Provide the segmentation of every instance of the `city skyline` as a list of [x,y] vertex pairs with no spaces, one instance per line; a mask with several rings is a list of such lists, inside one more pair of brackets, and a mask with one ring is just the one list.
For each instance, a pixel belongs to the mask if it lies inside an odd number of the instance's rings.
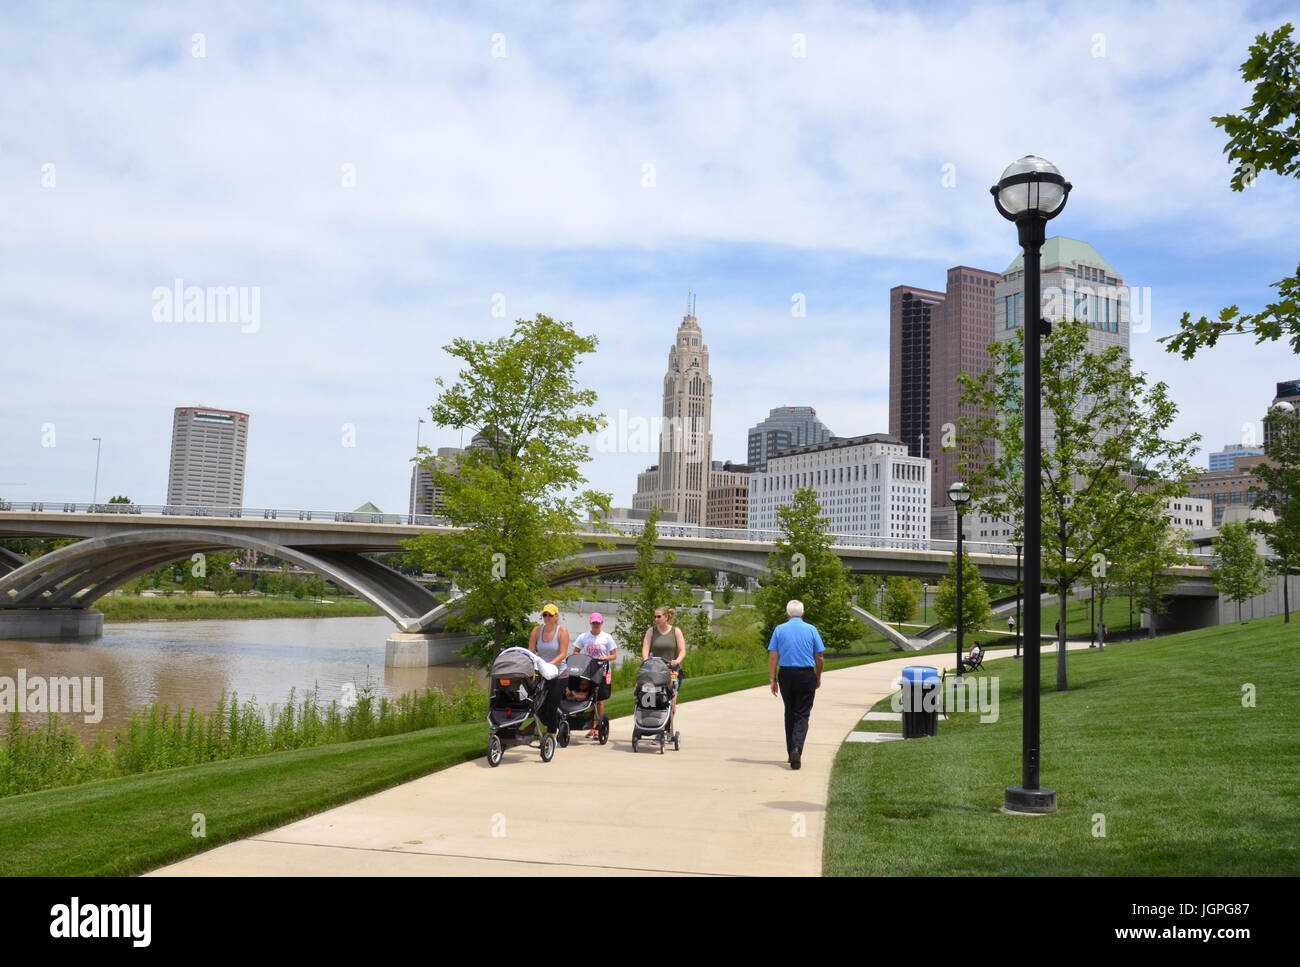
[[[2,72],[15,95],[0,164],[0,195],[16,245],[0,271],[9,398],[0,416],[0,497],[89,500],[95,469],[95,437],[103,437],[99,492],[160,502],[166,493],[169,416],[178,400],[197,399],[251,413],[245,504],[353,507],[369,499],[390,513],[408,505],[414,423],[455,368],[439,348],[457,337],[498,338],[516,318],[544,312],[602,340],[581,371],[609,418],[658,414],[663,339],[691,288],[712,349],[714,454],[745,460],[745,430],[778,403],[808,405],[843,435],[888,427],[888,289],[902,281],[936,284],[951,265],[1007,266],[1018,251],[987,193],[1004,165],[1030,151],[1052,159],[1076,187],[1055,232],[1089,241],[1153,300],[1149,329],[1132,334],[1133,364],[1169,385],[1181,411],[1174,433],[1202,432],[1203,452],[1240,440],[1268,404],[1255,389],[1296,372],[1276,348],[1233,337],[1186,363],[1157,344],[1185,311],[1212,316],[1229,303],[1256,310],[1276,295],[1269,285],[1295,269],[1287,244],[1300,201],[1295,183],[1267,173],[1247,192],[1231,193],[1221,133],[1209,120],[1250,100],[1238,68],[1249,42],[1284,16],[1278,3],[1240,9],[1124,4],[1058,17],[1023,3],[918,18],[903,11],[697,12],[670,5],[613,23],[594,11],[386,12],[360,35],[339,8],[325,6],[290,31],[272,14],[239,12],[199,25],[183,10],[92,11],[74,25],[41,8],[7,14]],[[655,461],[651,452],[599,452],[592,441],[591,485],[629,506],[637,472]],[[950,92],[992,103],[1061,68],[1073,82],[1042,94],[1041,110],[953,113]],[[205,313],[217,289],[236,288],[231,314],[186,321],[187,288],[197,286]],[[425,446],[461,446],[458,432],[425,427]],[[1102,104],[1107,137],[1076,122]],[[934,56],[914,65],[896,52],[924,48]],[[793,34],[806,37],[806,57],[791,52]],[[979,72],[959,52],[981,51]],[[1158,191],[1138,175],[1161,171]]]

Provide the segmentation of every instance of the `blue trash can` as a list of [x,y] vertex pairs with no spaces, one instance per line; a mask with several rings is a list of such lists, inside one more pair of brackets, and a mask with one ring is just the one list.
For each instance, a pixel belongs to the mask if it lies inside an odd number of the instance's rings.
[[904,738],[937,736],[938,715],[941,682],[938,670],[928,666],[909,666],[903,669],[901,686],[902,694],[902,733]]

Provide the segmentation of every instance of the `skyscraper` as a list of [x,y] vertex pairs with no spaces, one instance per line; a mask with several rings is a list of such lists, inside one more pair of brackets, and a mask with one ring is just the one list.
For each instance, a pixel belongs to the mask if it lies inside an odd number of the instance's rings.
[[946,494],[950,484],[960,478],[957,449],[944,449],[957,445],[957,435],[970,430],[972,421],[980,415],[974,408],[960,404],[962,389],[958,379],[960,373],[981,374],[992,367],[988,346],[993,340],[994,290],[1001,277],[998,273],[966,266],[956,266],[948,270],[946,292],[942,306],[934,308],[931,328],[930,429],[924,453],[933,463],[931,496],[932,507],[954,507]]
[[[1113,267],[1088,242],[1057,236],[1046,240],[1042,249],[1041,271],[1042,317],[1048,321],[1067,319],[1086,321],[1090,329],[1088,347],[1090,352],[1100,352],[1113,346],[1122,346],[1127,357],[1130,348],[1129,290]],[[1024,322],[1024,270],[1022,253],[1007,268],[996,288],[994,336],[997,341],[1013,339]],[[1051,413],[1044,409],[1042,416],[1042,438],[1044,447],[1052,447],[1055,425]],[[1091,398],[1075,401],[1075,413],[1083,413],[1096,404]]]
[[167,504],[215,507],[242,507],[249,416],[245,413],[202,407],[177,407],[174,412]]
[[930,433],[930,386],[932,315],[937,306],[941,311],[945,293],[901,285],[890,289],[890,367],[889,434],[907,443],[909,456],[920,456]]
[[828,428],[817,418],[815,408],[807,406],[782,406],[771,409],[767,418],[748,430],[747,464],[762,472],[770,458],[794,446],[802,446],[827,442],[832,435]]
[[675,341],[669,352],[668,365],[663,385],[663,409],[659,448],[659,462],[638,475],[638,487],[633,499],[634,509],[649,510],[655,506],[677,513],[679,522],[693,524],[704,524],[712,463],[711,416],[712,382],[709,373],[709,353],[691,306],[679,327]]
[[[1276,394],[1269,408],[1270,412],[1278,403],[1290,403],[1295,409],[1295,414],[1300,414],[1300,380],[1291,380],[1283,382],[1276,383]],[[1272,432],[1269,423],[1264,421],[1264,446],[1271,444],[1272,438]]]
[[900,284],[890,290],[890,434],[907,444],[909,455],[932,460],[931,507],[953,509],[947,495],[948,486],[957,479],[957,450],[942,448],[954,445],[974,413],[960,404],[961,388],[957,378],[961,372],[980,373],[992,366],[987,347],[993,340],[994,287],[1002,278],[996,273],[967,266],[950,267],[944,293]]

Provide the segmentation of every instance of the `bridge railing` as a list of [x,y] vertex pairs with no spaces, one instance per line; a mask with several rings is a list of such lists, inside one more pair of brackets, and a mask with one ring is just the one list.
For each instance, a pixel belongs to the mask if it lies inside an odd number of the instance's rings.
[[[127,503],[85,503],[54,501],[0,501],[0,512],[77,513],[140,515],[144,514],[200,518],[286,520],[421,526],[451,526],[447,520],[433,515],[376,513],[360,511],[329,511],[294,509],[230,507],[197,505],[158,505]],[[700,525],[661,522],[657,526],[658,536],[667,537],[773,543],[782,536],[778,530],[709,527]],[[860,535],[830,535],[834,546],[955,553],[956,542],[952,540],[891,538]],[[1015,544],[964,539],[967,553],[1016,556]],[[592,523],[593,533],[607,531],[638,536],[644,530],[645,522],[633,520],[609,520]],[[1191,554],[1199,563],[1213,558],[1213,551],[1199,548]]]

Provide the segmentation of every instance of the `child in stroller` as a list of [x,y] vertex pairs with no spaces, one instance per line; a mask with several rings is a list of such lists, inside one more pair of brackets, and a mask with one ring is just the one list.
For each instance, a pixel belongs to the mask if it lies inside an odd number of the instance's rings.
[[556,736],[560,747],[567,747],[575,730],[596,729],[596,737],[601,745],[608,743],[609,721],[607,716],[597,714],[596,702],[605,696],[607,662],[580,653],[568,659],[568,680],[565,693],[560,703],[560,721]]
[[[546,694],[545,681],[556,677],[558,670],[535,653],[525,648],[514,647],[503,650],[494,661],[491,669],[489,709],[487,719],[490,731],[487,755],[489,766],[499,766],[506,746],[530,745],[539,719],[539,711]],[[542,761],[551,762],[556,746],[556,735],[548,733],[541,737],[539,745]]]
[[680,750],[680,734],[673,730],[673,715],[677,691],[677,672],[662,658],[651,656],[642,665],[638,673],[635,689],[635,705],[632,747],[635,753],[640,737],[650,737],[658,742],[660,754],[664,752],[668,740],[673,743],[675,750]]

